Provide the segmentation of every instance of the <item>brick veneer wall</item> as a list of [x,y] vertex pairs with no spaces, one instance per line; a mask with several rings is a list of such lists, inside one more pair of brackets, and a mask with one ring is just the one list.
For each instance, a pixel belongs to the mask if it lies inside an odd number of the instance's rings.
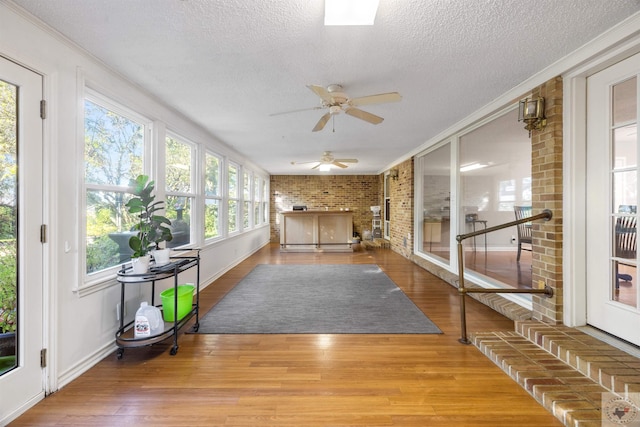
[[563,315],[562,248],[563,237],[562,230],[563,145],[562,122],[562,103],[563,97],[561,77],[557,77],[532,90],[532,98],[543,97],[545,100],[545,113],[548,123],[543,131],[532,131],[532,201],[533,213],[537,214],[546,209],[552,210],[553,218],[549,221],[539,221],[534,224],[532,231],[533,237],[532,278],[534,286],[545,283],[554,290],[554,296],[550,298],[533,296],[533,318],[551,324],[561,323]]
[[414,176],[413,159],[411,159],[393,167],[398,170],[398,179],[391,179],[389,183],[390,209],[391,216],[390,225],[390,237],[391,249],[408,258],[412,256],[414,233],[413,227],[414,209]]
[[280,242],[280,232],[278,215],[281,211],[291,210],[293,205],[305,205],[309,209],[323,210],[327,208],[331,210],[348,209],[353,212],[354,231],[362,235],[364,230],[371,230],[372,213],[369,206],[381,205],[382,175],[272,175],[270,185],[270,238],[272,242]]

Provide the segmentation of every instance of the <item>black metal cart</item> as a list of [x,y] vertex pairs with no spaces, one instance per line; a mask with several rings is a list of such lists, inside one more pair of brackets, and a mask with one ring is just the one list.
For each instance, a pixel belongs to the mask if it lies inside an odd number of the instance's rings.
[[[134,274],[131,267],[123,265],[117,276],[117,280],[121,283],[120,327],[116,333],[117,358],[121,359],[124,353],[124,349],[145,346],[160,342],[172,337],[174,341],[170,354],[175,355],[178,350],[178,331],[190,320],[195,316],[195,323],[190,330],[196,332],[199,327],[199,293],[200,271],[200,260],[199,249],[188,249],[185,251],[195,252],[196,256],[172,256],[168,264],[156,266],[152,264],[148,273],[140,274]],[[149,337],[135,338],[133,328],[134,320],[125,324],[124,316],[125,298],[125,289],[128,284],[139,283],[151,283],[152,287],[151,305],[158,307],[162,310],[162,305],[155,305],[155,285],[157,281],[174,277],[174,322],[164,322],[163,331]],[[196,297],[189,312],[182,318],[178,320],[178,276],[183,272],[194,267],[197,269],[196,288]]]

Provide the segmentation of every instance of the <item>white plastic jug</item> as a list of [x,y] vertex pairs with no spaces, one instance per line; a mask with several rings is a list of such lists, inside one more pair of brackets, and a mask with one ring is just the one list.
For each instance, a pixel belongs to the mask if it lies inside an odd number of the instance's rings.
[[136,313],[134,325],[134,338],[144,338],[159,334],[163,331],[163,322],[161,312],[158,307],[151,306],[150,307],[146,301],[141,303],[140,307]]

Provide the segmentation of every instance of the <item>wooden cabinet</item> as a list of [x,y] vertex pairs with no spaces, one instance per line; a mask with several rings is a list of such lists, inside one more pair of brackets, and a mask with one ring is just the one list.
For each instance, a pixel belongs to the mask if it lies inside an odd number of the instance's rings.
[[289,211],[280,213],[280,241],[281,251],[300,252],[321,252],[325,251],[340,252],[352,252],[351,241],[353,234],[353,213],[344,211]]

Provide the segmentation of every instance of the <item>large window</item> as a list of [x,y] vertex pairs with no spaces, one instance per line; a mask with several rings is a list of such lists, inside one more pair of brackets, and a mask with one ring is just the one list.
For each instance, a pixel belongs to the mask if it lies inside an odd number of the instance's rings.
[[227,206],[228,204],[227,218],[228,232],[231,233],[238,231],[239,203],[239,167],[234,164],[229,164],[227,170]]
[[[199,246],[249,230],[260,224],[268,223],[268,202],[266,181],[255,172],[208,150],[199,151],[199,145],[172,132],[157,132],[157,139],[152,139],[151,120],[87,88],[84,103],[84,215],[84,271],[86,284],[93,285],[113,276],[115,267],[129,261],[132,253],[128,243],[132,234],[136,218],[127,212],[126,204],[131,196],[130,181],[142,174],[149,175],[152,170],[162,171],[161,176],[154,177],[158,198],[165,201],[165,216],[171,220],[173,240],[166,243],[166,247]],[[163,167],[155,168],[150,161],[155,158],[165,161]]]
[[187,245],[193,241],[191,229],[192,209],[195,199],[195,175],[194,160],[197,154],[195,144],[190,143],[169,134],[166,138],[166,166],[165,170],[166,196],[166,215],[171,221],[173,240],[167,243],[168,248]]
[[221,179],[221,158],[209,152],[205,153],[205,184],[204,188],[205,198],[205,226],[204,235],[205,239],[213,239],[221,236],[221,224],[220,209],[222,202]]
[[251,200],[252,193],[251,188],[252,176],[250,172],[244,170],[243,177],[243,228],[248,229],[252,224],[251,217],[252,219],[252,198]]
[[254,212],[253,216],[255,225],[259,225],[262,221],[260,214],[261,199],[261,195],[260,178],[255,175],[253,183],[253,210]]
[[85,272],[91,274],[117,265],[130,258],[130,250],[128,244],[131,226],[134,222],[126,210],[125,205],[129,197],[128,192],[129,181],[145,171],[144,158],[150,121],[94,94],[89,94],[84,100],[84,171],[86,219]]
[[[452,237],[480,230],[515,220],[514,206],[531,206],[531,142],[527,133],[517,121],[517,109],[511,109],[491,120],[451,137],[452,142],[429,150],[416,158],[416,171],[421,187],[422,212],[415,212],[420,221],[415,224],[421,232],[417,252],[448,265],[452,270],[457,269],[457,251],[449,247],[457,243]],[[531,286],[531,255],[529,251],[516,263],[517,239],[517,229],[513,227],[463,240],[464,268],[480,281],[501,286],[524,287]]]
[[263,212],[262,218],[262,222],[268,224],[269,222],[269,195],[268,193],[269,189],[268,184],[266,180],[262,179],[261,182],[262,183],[261,188],[261,194],[262,214]]
[[422,222],[418,232],[422,232],[422,251],[445,260],[450,260],[450,237],[451,229],[450,222],[451,204],[450,200],[451,188],[451,145],[447,144],[421,157],[419,163],[422,173]]

